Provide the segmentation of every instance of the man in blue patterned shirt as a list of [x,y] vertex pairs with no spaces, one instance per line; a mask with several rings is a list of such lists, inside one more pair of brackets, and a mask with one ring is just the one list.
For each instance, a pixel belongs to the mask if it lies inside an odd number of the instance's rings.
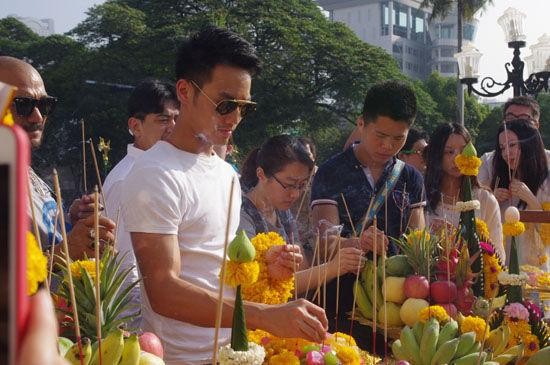
[[[319,168],[313,183],[311,201],[313,221],[319,227],[321,236],[327,224],[318,224],[327,221],[334,225],[343,224],[343,228],[341,245],[359,247],[368,255],[372,255],[373,242],[377,242],[377,255],[382,252],[382,244],[386,246],[388,256],[397,254],[396,246],[387,237],[397,238],[408,229],[424,228],[423,208],[424,204],[423,181],[421,174],[413,167],[405,164],[395,157],[405,143],[409,129],[415,119],[417,107],[414,91],[408,85],[395,81],[387,81],[373,86],[367,93],[364,103],[362,117],[358,119],[357,128],[361,139],[343,152],[332,157]],[[349,332],[350,326],[347,313],[352,310],[354,274],[348,274],[341,277],[338,320],[338,331]],[[353,334],[361,348],[366,348],[372,351],[371,329],[355,323],[356,329]],[[336,281],[327,284],[327,318],[331,319],[335,318],[336,296]],[[379,354],[383,354],[383,339],[378,339],[376,349]],[[375,214],[377,218],[377,227],[372,226],[372,218]],[[335,324],[333,320],[330,330],[334,330]],[[363,224],[366,228],[361,234]]]

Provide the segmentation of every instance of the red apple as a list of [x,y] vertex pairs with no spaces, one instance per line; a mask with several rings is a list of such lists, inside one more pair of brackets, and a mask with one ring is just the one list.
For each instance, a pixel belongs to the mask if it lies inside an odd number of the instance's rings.
[[456,319],[457,313],[458,313],[457,308],[453,303],[446,303],[444,304],[438,304],[441,306],[445,309],[447,313],[451,318]]
[[139,336],[139,342],[141,350],[148,352],[157,356],[162,359],[164,354],[163,348],[162,344],[160,340],[154,333],[150,332],[145,332]]
[[406,278],[404,285],[404,293],[407,298],[413,298],[424,299],[428,296],[430,292],[430,288],[429,283],[426,277],[417,275],[413,275]]
[[454,302],[457,297],[457,287],[453,282],[449,281],[436,281],[431,284],[430,289],[430,293],[431,299],[438,303],[447,303]]

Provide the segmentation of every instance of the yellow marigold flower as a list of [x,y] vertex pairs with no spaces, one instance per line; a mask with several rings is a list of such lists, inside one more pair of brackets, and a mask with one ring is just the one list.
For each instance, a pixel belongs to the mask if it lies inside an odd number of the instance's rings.
[[426,241],[430,240],[430,235],[427,231],[423,230],[414,230],[409,233],[408,233],[406,237],[407,239],[407,243],[410,245],[421,240],[424,235],[424,240]]
[[482,219],[478,218],[475,219],[476,223],[476,230],[481,241],[486,241],[490,239],[490,235],[487,224]]
[[468,316],[463,319],[460,326],[461,333],[475,332],[476,336],[476,340],[480,342],[489,337],[489,327],[486,323],[484,319],[476,316]]
[[521,234],[525,231],[525,225],[520,221],[512,223],[509,222],[502,223],[503,233],[506,236],[517,236]]
[[261,345],[264,338],[269,338],[273,336],[268,332],[258,329],[255,330],[249,330],[247,334],[249,341]]
[[502,270],[498,260],[495,255],[483,254],[483,258],[484,280],[485,280],[484,287],[484,294],[485,298],[495,298],[498,293],[499,286],[498,281],[498,275]]
[[550,273],[544,272],[546,273],[543,273],[539,276],[537,278],[537,284],[542,287],[550,287]]
[[36,293],[39,284],[46,280],[48,270],[47,267],[47,259],[39,247],[34,235],[30,232],[27,232],[26,240],[27,242],[27,266],[26,270],[27,276],[27,292],[29,296]]
[[325,342],[329,345],[336,345],[353,346],[357,346],[356,342],[353,337],[341,332],[334,332]]
[[425,322],[429,320],[427,319],[433,318],[437,319],[439,323],[449,321],[449,316],[446,311],[442,306],[437,305],[433,305],[433,306],[426,307],[421,310],[419,315],[420,321]]
[[469,176],[477,176],[479,168],[481,165],[481,159],[475,156],[465,156],[460,154],[455,157],[454,161],[462,175]]
[[[92,280],[95,280],[96,274],[95,259],[91,258],[93,259],[81,260],[75,261],[70,264],[70,268],[73,278],[80,279],[82,275],[81,268],[83,268],[88,274]],[[100,274],[104,264],[100,263]]]
[[268,363],[270,365],[300,365],[300,359],[293,353],[287,350],[284,350],[284,351],[269,358]]
[[277,245],[284,245],[285,243],[282,237],[275,232],[270,232],[266,233],[261,233],[250,239],[256,250],[256,260],[259,265],[259,273],[258,280],[254,283],[250,285],[242,285],[242,289],[243,299],[254,302],[268,304],[279,304],[287,302],[292,296],[294,287],[294,276],[284,280],[277,280],[270,277],[265,259],[265,254],[270,247]]
[[522,341],[524,345],[524,355],[530,357],[528,356],[532,356],[535,353],[540,349],[539,345],[539,341],[537,336],[532,334],[530,334],[523,337]]
[[229,285],[233,287],[237,287],[239,285],[250,285],[257,281],[259,274],[260,267],[257,261],[245,262],[242,263],[231,261],[227,262],[225,282]]
[[509,318],[505,317],[504,323],[510,328],[510,334],[509,338],[508,347],[514,346],[518,344],[525,336],[531,334],[531,330],[530,326],[528,322],[523,320],[510,320]]
[[359,353],[357,349],[352,347],[341,347],[337,353],[336,355],[341,362],[345,365],[360,365],[361,361],[361,358]]

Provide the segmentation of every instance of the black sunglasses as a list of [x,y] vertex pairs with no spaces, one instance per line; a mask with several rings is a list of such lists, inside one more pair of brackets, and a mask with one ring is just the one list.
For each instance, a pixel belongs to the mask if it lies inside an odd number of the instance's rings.
[[43,98],[37,99],[26,97],[15,97],[13,101],[15,108],[17,114],[24,117],[27,117],[31,115],[35,107],[38,108],[43,117],[50,115],[55,109],[58,99],[55,97],[48,96],[44,96]]
[[248,100],[226,99],[216,103],[191,79],[191,83],[215,106],[215,111],[221,115],[226,115],[234,111],[239,108],[242,119],[249,113],[255,111],[257,103]]

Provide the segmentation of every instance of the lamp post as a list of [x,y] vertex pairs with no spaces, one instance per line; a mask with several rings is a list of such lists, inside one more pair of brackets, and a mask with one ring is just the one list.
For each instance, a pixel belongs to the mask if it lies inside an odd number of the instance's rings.
[[515,8],[508,8],[498,20],[499,24],[503,29],[509,48],[514,49],[512,61],[505,64],[507,78],[505,82],[497,82],[491,77],[484,77],[478,87],[473,87],[478,81],[478,66],[482,54],[471,44],[467,44],[463,47],[463,51],[455,54],[459,68],[459,75],[461,83],[467,85],[468,95],[473,93],[485,97],[494,97],[500,95],[512,87],[514,96],[527,95],[535,96],[543,90],[548,92],[550,72],[550,36],[545,34],[539,38],[538,43],[530,47],[532,55],[526,58],[531,73],[524,81],[523,76],[525,64],[520,57],[520,49],[526,46],[525,37],[523,30],[523,22],[526,16]]

